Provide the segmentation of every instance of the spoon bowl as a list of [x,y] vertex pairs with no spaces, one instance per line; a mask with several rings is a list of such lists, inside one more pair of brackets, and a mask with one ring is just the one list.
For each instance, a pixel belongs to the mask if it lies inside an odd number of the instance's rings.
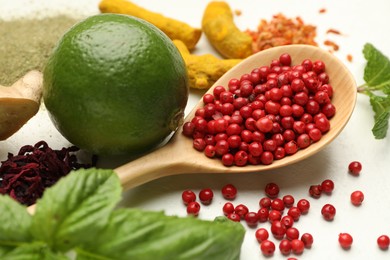
[[[212,93],[214,87],[219,85],[226,86],[231,78],[240,78],[244,73],[249,73],[255,68],[265,65],[269,65],[271,61],[278,58],[282,53],[289,53],[292,59],[292,64],[300,64],[304,59],[321,60],[326,64],[326,71],[329,76],[331,84],[334,90],[332,101],[336,108],[336,113],[330,121],[331,127],[329,131],[317,142],[304,149],[300,149],[297,153],[279,160],[275,160],[271,165],[248,165],[243,167],[235,166],[227,167],[223,165],[220,159],[211,159],[193,148],[192,139],[184,136],[180,127],[166,144],[160,148],[135,160],[116,168],[115,171],[118,175],[125,190],[132,188],[155,179],[166,176],[178,174],[207,173],[230,173],[259,172],[284,167],[302,160],[318,152],[338,136],[345,126],[350,118],[356,102],[357,90],[355,81],[352,75],[342,62],[329,52],[318,47],[307,45],[285,45],[287,46],[276,47],[262,51],[247,58],[223,75],[206,93]],[[187,116],[185,122],[189,121],[194,117],[196,109],[203,106],[203,101],[201,100]]]

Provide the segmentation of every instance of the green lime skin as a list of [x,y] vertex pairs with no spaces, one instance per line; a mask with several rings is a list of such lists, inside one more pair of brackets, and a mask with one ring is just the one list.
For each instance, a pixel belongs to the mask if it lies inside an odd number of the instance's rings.
[[188,98],[188,80],[186,66],[178,50],[169,38],[152,24],[131,16],[115,14],[99,14],[88,18],[76,24],[65,33],[54,49],[43,71],[43,101],[56,128],[68,141],[81,148],[96,154],[112,155],[119,154],[138,154],[158,145],[177,128],[182,121]]

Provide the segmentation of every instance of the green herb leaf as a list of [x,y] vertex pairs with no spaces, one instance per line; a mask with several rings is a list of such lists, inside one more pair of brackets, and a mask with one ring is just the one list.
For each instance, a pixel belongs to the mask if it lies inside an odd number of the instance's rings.
[[370,98],[370,103],[372,107],[375,114],[375,119],[376,119],[383,113],[390,110],[390,96],[383,96],[375,95],[374,93],[370,92],[368,94]]
[[[222,218],[218,218],[214,221],[207,221],[192,217],[182,218],[171,216],[167,216],[162,212],[150,212],[133,209],[114,209],[121,196],[121,186],[118,176],[111,170],[92,169],[74,171],[45,191],[43,198],[37,202],[35,215],[31,218],[27,213],[26,208],[13,201],[9,197],[0,196],[0,207],[6,214],[0,215],[0,219],[11,224],[6,224],[1,227],[4,232],[3,237],[6,242],[15,237],[16,243],[0,244],[0,259],[31,259],[68,259],[64,253],[75,250],[77,259],[94,259],[98,260],[123,259],[141,260],[148,259],[162,259],[195,260],[199,259],[232,260],[239,259],[241,247],[245,234],[245,230],[241,224]],[[19,235],[9,233],[20,224]],[[4,218],[7,214],[16,218]]]
[[13,250],[15,247],[5,246],[1,245],[3,246],[0,246],[0,258],[5,255],[9,252]]
[[69,260],[69,258],[65,255],[60,253],[56,253],[52,251],[51,250],[47,245],[41,242],[35,242],[37,243],[26,244],[18,247],[7,254],[1,257],[2,260],[25,260],[29,259],[34,260],[34,259],[45,260]]
[[239,223],[233,222],[225,218],[226,221],[206,221],[191,217],[181,218],[170,216],[166,216],[161,212],[150,212],[133,209],[121,209],[113,212],[108,225],[98,237],[95,237],[94,241],[83,247],[78,249],[78,260],[95,259],[130,259],[134,260],[149,259],[175,259],[202,260],[207,259],[220,260],[228,260],[239,259],[240,251],[245,232],[243,226]]
[[376,120],[373,128],[372,131],[376,139],[382,139],[386,137],[389,126],[389,124],[390,112],[384,112],[378,116]]
[[8,196],[0,195],[0,247],[4,247],[2,251],[0,248],[0,256],[3,250],[8,252],[8,249],[17,246],[18,244],[32,241],[32,237],[30,233],[31,217],[28,213],[25,206],[23,206]]
[[364,79],[366,83],[370,90],[382,90],[386,94],[390,94],[390,60],[385,56],[371,44],[367,43],[364,47],[363,52],[364,56],[367,61],[367,64],[364,71]]
[[382,139],[386,137],[388,131],[390,114],[390,96],[380,96],[376,95],[371,92],[367,92],[370,98],[370,103],[372,107],[375,114],[374,116],[375,122],[374,126],[372,129],[372,131],[376,139]]
[[42,199],[37,202],[36,212],[33,218],[31,227],[33,236],[40,241],[44,241],[54,250],[67,251],[88,241],[94,240],[101,230],[106,224],[113,209],[120,199],[122,190],[118,176],[111,170],[104,170],[91,168],[86,170],[80,170],[72,172],[66,177],[61,179],[52,187],[46,190]]

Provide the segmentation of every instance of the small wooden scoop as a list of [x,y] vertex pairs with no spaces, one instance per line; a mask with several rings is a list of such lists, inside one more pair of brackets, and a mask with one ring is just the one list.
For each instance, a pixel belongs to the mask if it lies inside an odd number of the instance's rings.
[[[288,156],[280,160],[276,160],[270,165],[259,165],[255,166],[251,165],[240,167],[235,166],[231,167],[223,166],[219,159],[211,159],[207,157],[201,152],[199,152],[192,147],[192,139],[185,137],[182,133],[181,126],[168,143],[164,146],[148,154],[115,169],[115,171],[119,176],[124,189],[128,189],[161,177],[178,174],[201,173],[230,173],[259,172],[293,164],[306,158],[318,152],[333,140],[340,133],[347,123],[353,111],[356,102],[357,90],[355,81],[352,75],[344,65],[332,54],[320,48],[308,45],[286,45],[288,46],[277,47],[262,51],[244,60],[226,73],[213,85],[207,93],[211,93],[214,87],[218,85],[227,86],[228,81],[232,78],[239,78],[242,74],[251,72],[255,68],[264,65],[269,65],[272,60],[277,58],[284,53],[288,53],[291,55],[293,64],[300,64],[303,60],[307,58],[313,61],[320,60],[324,61],[326,65],[326,71],[330,79],[330,83],[334,89],[334,95],[332,101],[336,108],[336,114],[331,120],[331,130],[323,136],[321,140],[315,143],[291,156]],[[193,117],[197,108],[202,106],[202,99],[186,118],[186,121],[190,121]]]
[[38,112],[40,105],[40,101],[42,94],[42,74],[38,71],[31,71],[9,87],[0,86],[0,140],[5,140],[20,129],[26,122]]

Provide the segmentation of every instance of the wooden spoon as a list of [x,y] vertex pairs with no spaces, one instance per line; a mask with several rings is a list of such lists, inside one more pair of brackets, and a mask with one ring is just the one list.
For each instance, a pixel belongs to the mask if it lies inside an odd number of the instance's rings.
[[[207,157],[201,152],[199,152],[192,147],[192,139],[185,137],[182,133],[182,127],[180,127],[166,145],[148,154],[115,169],[125,190],[132,188],[155,179],[166,176],[179,174],[202,173],[230,173],[259,172],[293,164],[306,158],[318,152],[338,136],[347,123],[353,111],[356,102],[357,90],[355,81],[352,75],[339,59],[332,54],[318,47],[307,45],[286,45],[288,46],[277,47],[262,51],[247,58],[223,75],[210,89],[207,93],[211,93],[214,87],[220,85],[227,86],[228,81],[232,78],[239,78],[243,74],[251,72],[255,68],[264,65],[269,65],[272,60],[277,59],[282,53],[288,53],[291,55],[293,64],[300,64],[303,60],[307,58],[313,61],[320,60],[324,61],[326,65],[326,71],[330,79],[330,83],[334,89],[334,95],[332,101],[336,108],[336,114],[331,120],[331,129],[317,142],[291,156],[288,156],[280,160],[275,160],[271,165],[249,165],[242,167],[233,166],[229,167],[223,166],[219,159],[211,159]],[[202,99],[187,117],[185,121],[190,121],[193,117],[197,108],[202,106]]]
[[0,140],[5,140],[16,132],[32,117],[38,112],[40,105],[40,101],[42,93],[42,73],[34,70],[29,72],[17,81],[12,86],[6,87],[0,85]]
[[[280,160],[275,160],[271,165],[249,165],[242,167],[233,166],[229,167],[223,166],[222,162],[218,159],[211,159],[207,157],[201,152],[199,152],[192,147],[192,139],[183,136],[181,126],[167,143],[167,144],[154,151],[115,169],[121,181],[124,190],[129,189],[161,177],[179,174],[204,173],[230,173],[259,172],[290,165],[306,158],[318,152],[338,136],[347,123],[353,111],[355,105],[357,92],[356,84],[352,75],[339,59],[332,54],[320,48],[308,45],[286,45],[288,46],[276,47],[262,51],[244,60],[226,73],[209,89],[207,93],[211,93],[214,87],[220,85],[227,86],[228,81],[232,78],[238,78],[243,74],[250,72],[255,68],[264,65],[269,65],[272,60],[277,58],[284,53],[289,53],[292,58],[293,64],[300,64],[304,59],[308,58],[313,61],[318,60],[324,61],[326,65],[326,71],[330,79],[330,83],[334,89],[334,93],[332,101],[336,107],[337,111],[335,115],[331,120],[331,129],[317,142],[291,156],[288,156]],[[187,117],[185,121],[190,121],[193,117],[197,108],[203,105],[202,99],[190,113]],[[33,214],[35,210],[35,205],[28,207],[28,211]]]

